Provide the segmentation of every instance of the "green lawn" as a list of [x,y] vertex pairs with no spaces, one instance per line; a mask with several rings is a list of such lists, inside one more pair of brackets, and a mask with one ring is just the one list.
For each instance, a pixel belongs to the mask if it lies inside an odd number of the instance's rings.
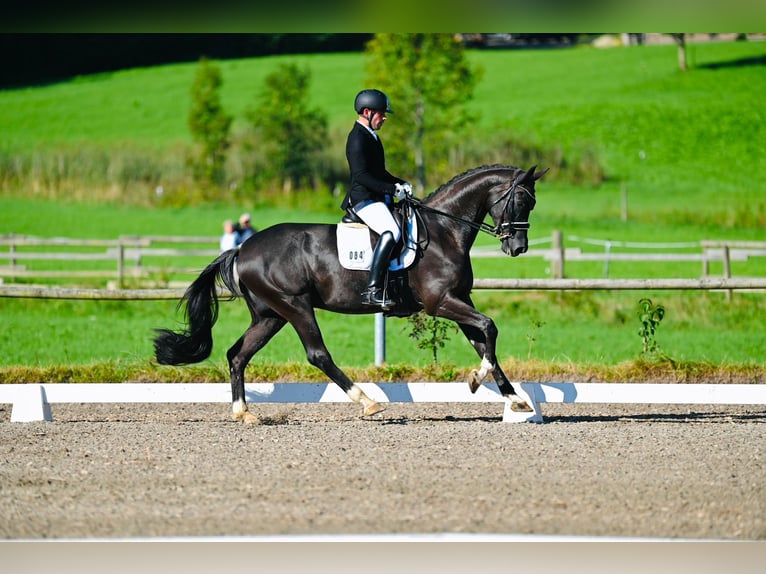
[[[566,158],[596,153],[608,176],[603,185],[581,187],[545,178],[538,183],[538,205],[532,215],[531,239],[546,240],[554,230],[563,230],[566,245],[593,252],[604,249],[575,239],[656,242],[678,242],[711,239],[765,240],[766,222],[766,135],[762,100],[766,87],[763,65],[766,43],[745,42],[690,45],[691,72],[678,71],[674,46],[647,46],[602,50],[589,47],[561,50],[494,50],[469,52],[469,58],[483,69],[483,78],[470,105],[481,114],[474,131],[489,138],[510,136],[561,149]],[[729,304],[721,293],[640,292],[555,295],[481,292],[475,296],[478,307],[494,317],[501,332],[499,356],[560,362],[614,364],[638,357],[641,347],[634,305],[645,294],[669,309],[657,335],[663,350],[677,360],[745,364],[764,364],[766,301],[762,294],[736,294]],[[64,146],[95,146],[109,151],[131,146],[162,152],[190,142],[186,120],[196,63],[114,72],[36,88],[0,91],[0,161],[13,162],[14,153],[48,159]],[[174,302],[65,302],[0,299],[2,365],[86,364],[92,361],[125,360],[147,361],[151,356],[152,328],[174,326]],[[88,189],[54,200],[34,199],[32,190],[13,190],[0,196],[0,234],[108,238],[126,234],[219,235],[222,221],[256,205],[254,200],[179,208],[141,208],[110,202],[87,201]],[[328,114],[335,147],[353,118],[350,102],[363,81],[363,57],[360,53],[262,58],[222,62],[224,107],[239,118],[252,102],[264,78],[282,61],[296,61],[312,70],[312,102]],[[373,361],[372,317],[350,317],[319,313],[326,340],[339,365],[365,366]],[[550,271],[542,258],[476,259],[476,277],[547,277]],[[252,215],[257,228],[284,221],[334,222],[341,216],[332,197],[322,209],[260,207]],[[212,364],[222,363],[226,349],[247,326],[248,316],[242,302],[223,304]],[[612,262],[610,277],[700,277],[700,264],[633,264]],[[392,363],[427,364],[431,358],[407,337],[407,321],[390,320],[388,330],[388,357]],[[304,361],[303,352],[289,327],[259,354],[255,363]],[[444,362],[470,366],[477,360],[461,335],[454,334],[439,358]],[[566,270],[569,277],[602,277],[604,263],[571,263]],[[766,276],[766,257],[732,265],[733,275]],[[628,220],[621,220],[622,191],[628,194]],[[476,245],[491,246],[495,240],[481,235]]]

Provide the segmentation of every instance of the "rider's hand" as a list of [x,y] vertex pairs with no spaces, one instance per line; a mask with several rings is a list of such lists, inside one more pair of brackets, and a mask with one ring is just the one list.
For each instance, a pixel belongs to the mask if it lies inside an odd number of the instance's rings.
[[407,197],[412,197],[413,194],[412,189],[412,185],[407,182],[402,183],[396,183],[395,186],[396,191],[394,196],[397,200],[401,200]]

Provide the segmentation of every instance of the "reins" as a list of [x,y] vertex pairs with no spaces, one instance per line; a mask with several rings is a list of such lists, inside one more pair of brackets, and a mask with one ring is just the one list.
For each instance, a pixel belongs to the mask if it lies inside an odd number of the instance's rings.
[[[484,222],[479,223],[448,213],[444,212],[424,204],[420,199],[414,197],[410,197],[405,200],[417,207],[416,212],[421,209],[443,216],[467,226],[471,228],[485,233],[501,241],[511,236],[516,229],[530,229],[530,223],[513,221],[509,222],[502,221],[496,226],[492,226]],[[532,195],[530,191],[523,186],[519,186],[520,175],[516,177],[511,185],[498,199],[494,201],[490,207],[493,207],[506,198],[506,203],[503,209],[503,219],[507,212],[508,206],[513,196],[513,192],[518,187],[525,191],[528,195]]]
[[497,227],[491,226],[485,222],[478,223],[474,221],[468,220],[455,215],[438,210],[425,204],[419,198],[411,197],[405,200],[416,207],[416,214],[418,210],[424,210],[443,216],[472,228],[489,234],[495,237],[500,237],[497,233]]

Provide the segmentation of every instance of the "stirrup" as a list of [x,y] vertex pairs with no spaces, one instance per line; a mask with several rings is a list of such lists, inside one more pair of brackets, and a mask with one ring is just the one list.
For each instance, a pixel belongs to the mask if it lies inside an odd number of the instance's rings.
[[395,301],[386,297],[383,289],[379,287],[368,287],[362,294],[362,305],[379,306],[385,310],[387,310],[395,305]]

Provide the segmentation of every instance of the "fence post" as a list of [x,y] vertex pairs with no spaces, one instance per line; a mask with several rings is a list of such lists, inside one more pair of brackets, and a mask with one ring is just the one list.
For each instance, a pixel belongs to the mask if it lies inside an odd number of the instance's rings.
[[[727,279],[731,278],[730,254],[730,250],[728,244],[724,244],[722,250],[723,261],[724,277]],[[730,289],[726,291],[726,300],[731,302],[732,298],[732,290]]]
[[710,263],[709,258],[709,247],[702,242],[702,277],[704,278],[708,277],[709,273],[709,267]]
[[552,233],[552,248],[554,252],[551,268],[551,274],[554,279],[564,279],[564,257],[563,234],[561,230],[554,230]]
[[121,287],[124,285],[124,244],[122,238],[120,238],[118,248],[118,282]]
[[10,266],[12,272],[15,271],[16,263],[15,252],[16,254],[16,247],[15,240],[16,236],[14,234],[10,234],[11,242],[9,246]]

